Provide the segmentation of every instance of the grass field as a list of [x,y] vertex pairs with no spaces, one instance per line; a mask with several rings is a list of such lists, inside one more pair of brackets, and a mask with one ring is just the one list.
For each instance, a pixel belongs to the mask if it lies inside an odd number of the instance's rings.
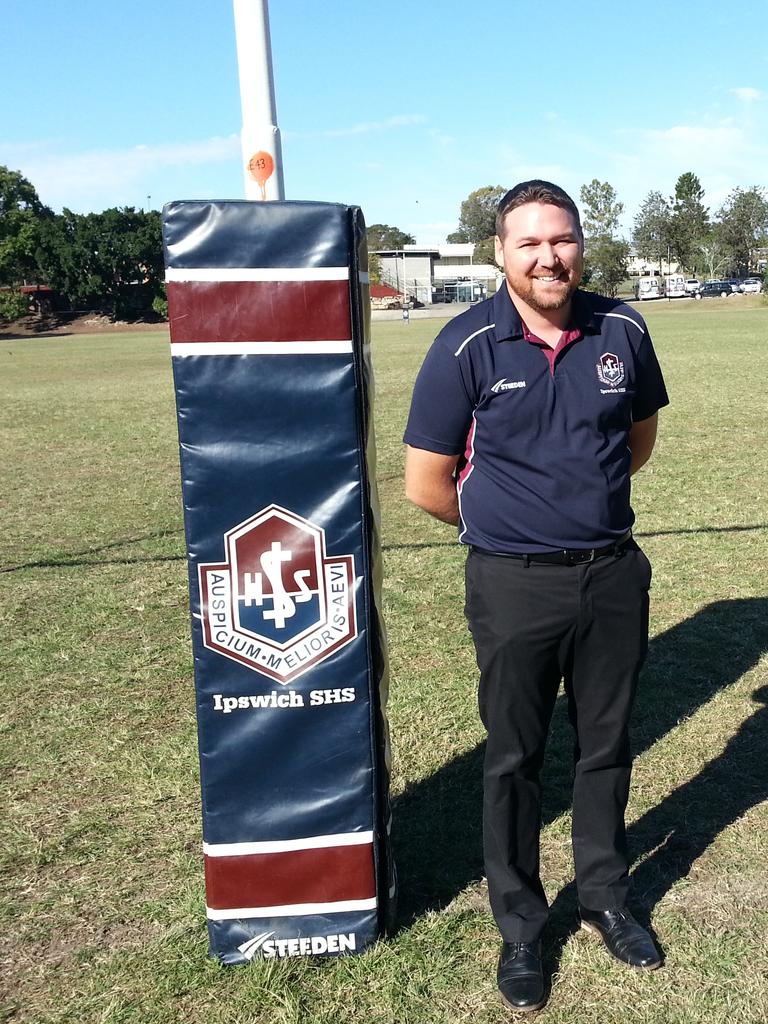
[[[396,851],[402,896],[397,934],[361,958],[257,963],[229,970],[206,958],[196,737],[174,406],[165,333],[0,341],[3,530],[0,536],[0,617],[3,631],[1,729],[4,809],[0,821],[0,1020],[41,1024],[221,1024],[495,1022],[508,1019],[494,988],[498,939],[487,906],[479,842],[479,779],[482,732],[476,717],[474,656],[462,617],[462,555],[451,531],[407,506],[402,496],[402,432],[412,381],[438,321],[374,324],[380,492],[382,500],[386,612],[391,651]],[[768,1017],[768,477],[765,383],[768,378],[768,308],[758,301],[712,302],[644,307],[667,377],[672,405],[662,413],[658,449],[635,483],[637,534],[654,563],[651,647],[635,717],[636,764],[629,815],[638,916],[651,922],[668,957],[664,969],[644,977],[614,964],[596,940],[576,929],[568,813],[570,741],[563,707],[557,706],[548,767],[542,860],[554,914],[545,949],[554,992],[540,1019],[559,1024],[764,1022]]]

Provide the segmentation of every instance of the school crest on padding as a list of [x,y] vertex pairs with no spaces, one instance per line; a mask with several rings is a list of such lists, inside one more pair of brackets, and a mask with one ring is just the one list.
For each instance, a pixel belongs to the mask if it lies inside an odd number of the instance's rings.
[[285,684],[330,656],[357,636],[354,602],[354,556],[326,556],[324,530],[293,512],[278,505],[271,505],[230,529],[223,537],[226,561],[199,565],[199,575],[204,646]]

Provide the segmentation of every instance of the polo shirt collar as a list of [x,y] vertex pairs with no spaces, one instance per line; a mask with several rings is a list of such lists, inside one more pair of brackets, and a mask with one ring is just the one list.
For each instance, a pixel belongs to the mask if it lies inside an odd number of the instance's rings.
[[[522,320],[511,298],[505,281],[493,298],[494,310],[495,333],[497,341],[522,339],[524,335]],[[572,323],[570,327],[577,327],[585,334],[600,334],[600,326],[584,293],[577,289],[572,298]]]

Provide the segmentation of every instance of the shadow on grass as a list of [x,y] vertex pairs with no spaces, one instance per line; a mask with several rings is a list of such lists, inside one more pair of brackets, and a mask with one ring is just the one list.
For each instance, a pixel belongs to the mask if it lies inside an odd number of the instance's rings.
[[186,554],[163,556],[146,555],[129,558],[95,560],[82,556],[88,556],[112,549],[130,546],[148,540],[160,539],[183,534],[183,529],[179,527],[161,530],[138,536],[120,539],[83,550],[70,553],[63,553],[57,558],[52,558],[8,566],[0,566],[0,573],[8,573],[37,568],[53,568],[77,566],[92,566],[121,565],[148,562],[164,562],[186,560]]
[[[762,706],[744,723],[723,752],[690,781],[678,788],[628,829],[632,861],[647,857],[634,872],[632,902],[641,921],[676,881],[688,874],[691,865],[721,831],[768,794],[768,772],[764,741],[768,730],[768,709]],[[751,669],[768,648],[768,599],[742,599],[712,603],[690,619],[652,639],[633,715],[633,747],[638,755]],[[395,801],[393,834],[394,852],[401,884],[399,926],[406,927],[425,912],[442,908],[472,882],[483,877],[481,838],[481,781],[484,744],[480,744],[423,781],[410,787]],[[553,718],[544,779],[544,824],[570,808],[573,740],[564,699],[559,697]],[[555,969],[564,943],[577,927],[575,886],[571,883],[562,890],[553,904],[547,946],[550,971]],[[765,687],[753,699],[765,703]]]
[[[151,311],[126,317],[122,320],[113,319],[110,314],[99,311],[56,311],[42,314],[31,314],[19,320],[0,327],[0,341],[21,340],[33,340],[45,338],[67,338],[77,335],[97,336],[101,333],[110,333],[137,327],[151,331],[167,326],[167,321]],[[98,322],[97,330],[93,325]]]
[[[768,530],[768,523],[752,524],[728,526],[705,526],[690,528],[641,532],[635,532],[634,536],[638,538],[661,537],[683,535],[713,534],[751,532]],[[424,550],[444,548],[457,546],[455,539],[440,541],[424,543],[384,544],[381,549],[385,552],[408,550]]]
[[668,530],[637,532],[633,535],[638,538],[659,537],[682,535],[713,534],[751,532],[768,530],[768,524],[760,524],[725,526],[706,526]]
[[[94,554],[109,549],[128,546],[142,541],[180,534],[184,531],[181,527],[136,537],[122,539],[82,551],[73,552],[69,554],[64,553],[60,557],[0,567],[0,573],[7,573],[37,568],[54,568],[76,566],[99,566],[143,563],[180,561],[186,558],[185,554],[166,556],[144,556],[97,561],[83,556]],[[724,527],[708,527],[640,533],[635,534],[638,538],[707,533],[732,533],[768,530],[768,524],[749,525]],[[455,539],[449,541],[421,543],[391,544],[382,545],[382,552],[389,552],[407,550],[425,550],[445,548],[458,548]]]
[[459,551],[459,546],[454,538],[448,541],[396,544],[382,544],[382,551],[387,552],[407,550],[428,550],[446,548],[452,548]]

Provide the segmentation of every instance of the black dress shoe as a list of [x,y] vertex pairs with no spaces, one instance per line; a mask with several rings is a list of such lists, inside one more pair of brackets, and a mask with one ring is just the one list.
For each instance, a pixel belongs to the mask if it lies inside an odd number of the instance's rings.
[[601,937],[609,951],[617,960],[633,968],[643,970],[651,970],[659,967],[664,959],[647,930],[640,925],[626,908],[598,911],[592,911],[580,906],[579,910],[583,928]]
[[513,1010],[525,1012],[538,1010],[544,1006],[547,1000],[541,958],[541,946],[539,942],[527,943],[508,943],[504,942],[498,966],[497,981],[502,1000]]

